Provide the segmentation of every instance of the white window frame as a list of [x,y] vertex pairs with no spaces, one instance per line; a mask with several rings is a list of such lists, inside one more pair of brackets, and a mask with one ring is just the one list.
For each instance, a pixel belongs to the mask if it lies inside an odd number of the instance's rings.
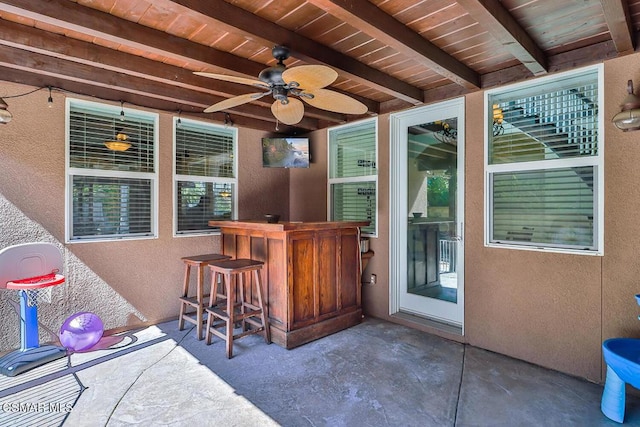
[[[374,238],[378,237],[378,204],[379,202],[378,197],[379,191],[378,180],[379,152],[378,121],[376,116],[374,118],[357,121],[338,126],[331,127],[327,129],[327,149],[328,161],[327,176],[328,180],[327,187],[327,217],[329,221],[333,220],[332,191],[332,185],[336,184],[366,182],[368,183],[373,182],[375,185],[375,203],[376,207],[375,218],[375,231],[372,233],[362,232],[362,236],[370,237]],[[330,137],[330,132],[355,126],[359,126],[367,123],[371,121],[374,125],[375,141],[375,151],[376,173],[375,175],[360,176],[343,178],[331,178],[332,163]]]
[[[65,102],[65,226],[65,242],[69,244],[93,242],[106,242],[128,240],[145,240],[158,238],[158,178],[159,152],[158,148],[159,130],[159,114],[101,103],[72,98],[67,98]],[[153,172],[135,172],[115,171],[70,167],[70,113],[73,106],[95,110],[98,114],[103,113],[109,116],[117,116],[123,111],[126,116],[144,117],[154,121],[154,139],[153,143],[154,157]],[[73,238],[72,234],[73,228],[73,176],[87,176],[121,178],[146,179],[151,181],[150,205],[151,209],[151,234],[147,235],[115,236],[102,236]]]
[[[232,219],[237,219],[238,213],[238,158],[237,154],[238,146],[238,129],[235,127],[229,127],[207,122],[188,119],[177,117],[173,117],[173,125],[172,129],[173,141],[172,173],[173,175],[173,237],[193,237],[211,235],[220,235],[220,230],[216,228],[212,228],[209,230],[201,230],[178,232],[178,214],[177,210],[178,194],[178,181],[193,181],[213,183],[231,184],[233,205],[232,208]],[[205,130],[214,131],[220,129],[233,134],[233,178],[213,177],[177,174],[176,166],[177,146],[176,129],[182,123],[186,123],[196,127],[200,127]]]
[[[604,256],[604,156],[605,149],[604,136],[604,69],[602,63],[594,66],[586,67],[564,73],[560,73],[485,91],[484,96],[484,120],[485,124],[484,141],[485,196],[484,205],[485,218],[484,241],[485,247],[576,254],[583,255]],[[517,91],[527,87],[551,85],[559,79],[596,71],[598,73],[598,114],[597,123],[598,129],[597,152],[595,156],[576,157],[572,158],[509,163],[489,164],[489,149],[490,137],[488,133],[492,132],[493,112],[489,105],[489,96],[496,93],[504,93],[510,91]],[[594,216],[593,220],[594,232],[594,249],[584,249],[553,247],[538,244],[534,245],[529,245],[514,243],[497,243],[490,241],[493,234],[492,207],[493,196],[492,175],[498,173],[571,168],[592,165],[594,169]]]

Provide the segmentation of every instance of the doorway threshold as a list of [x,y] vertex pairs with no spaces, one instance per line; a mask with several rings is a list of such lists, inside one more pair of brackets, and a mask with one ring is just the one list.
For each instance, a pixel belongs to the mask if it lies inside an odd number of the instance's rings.
[[400,319],[423,326],[433,328],[446,333],[456,335],[463,336],[463,331],[462,326],[449,323],[418,315],[411,313],[401,311],[391,315],[391,317]]

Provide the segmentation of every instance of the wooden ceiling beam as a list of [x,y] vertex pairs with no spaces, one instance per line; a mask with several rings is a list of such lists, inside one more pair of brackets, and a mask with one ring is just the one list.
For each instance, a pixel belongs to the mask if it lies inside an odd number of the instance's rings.
[[619,0],[600,0],[603,9],[605,20],[607,25],[617,52],[621,54],[633,53],[634,49],[634,44],[632,28],[630,16],[627,1]]
[[[534,75],[546,74],[548,69],[548,62],[545,54],[527,32],[523,29],[499,0],[456,0],[467,12],[481,26]],[[601,0],[604,2],[609,0]]]
[[[160,99],[124,93],[119,90],[106,87],[100,87],[86,83],[70,81],[59,77],[40,74],[26,73],[18,69],[0,66],[0,76],[7,81],[37,87],[44,87],[51,86],[56,92],[60,92],[68,96],[75,96],[92,99],[102,102],[110,102],[119,104],[120,101],[124,101],[125,105],[167,112],[175,112],[181,110],[181,116],[201,120],[224,123],[224,113],[205,114],[199,109],[182,109],[183,105],[169,102]],[[267,121],[232,115],[234,126],[240,126],[272,133],[280,133],[285,135],[296,134],[307,130],[295,127],[280,125],[279,131],[274,131],[274,121]],[[46,95],[43,94],[43,109],[46,104]],[[7,102],[11,111],[11,98],[7,98]],[[57,108],[55,102],[53,107]]]
[[197,76],[188,70],[94,44],[75,39],[36,28],[0,19],[0,44],[79,63],[118,72],[125,72],[131,75],[171,84],[191,90],[197,90],[219,96],[238,95],[248,93],[247,86]]
[[[186,111],[195,108],[201,111],[213,102],[221,101],[225,98],[215,98],[210,95],[183,89],[123,73],[98,69],[92,66],[73,62],[36,53],[25,55],[22,50],[6,46],[0,46],[0,66],[11,68],[27,73],[32,73],[99,87],[115,89],[133,96],[141,96],[163,100],[170,103],[182,105],[180,109]],[[245,104],[234,109],[232,114],[250,118],[275,122],[270,109],[250,104]],[[318,128],[318,120],[306,117],[296,126],[313,131]]]
[[[182,88],[189,91],[195,91],[217,96],[211,98],[210,105],[229,96],[234,96],[257,91],[244,85],[230,83],[198,76],[185,69],[89,43],[9,21],[0,20],[0,45],[18,48],[37,53],[130,75]],[[344,115],[306,106],[305,112],[306,116],[335,123],[341,123],[345,121]],[[254,102],[254,105],[261,105],[266,108],[270,108],[271,102]]]
[[[605,41],[597,44],[550,56],[548,59],[550,73],[566,71],[580,67],[601,63],[607,60],[613,59],[618,56],[615,50],[613,41]],[[523,64],[482,75],[482,89],[487,89],[502,86],[509,84],[520,82],[528,78],[535,78],[527,73],[527,69]],[[437,102],[454,97],[461,96],[472,92],[454,84],[450,84],[426,91],[425,92],[425,103],[430,103]],[[394,107],[385,103],[381,105],[382,112]]]
[[[591,45],[554,55],[549,56],[549,72],[552,73],[571,70],[579,67],[602,63],[607,60],[613,59],[618,56],[612,41],[608,40],[597,44]],[[483,89],[501,86],[525,80],[526,74],[526,68],[522,65],[512,67],[482,75]]]
[[480,78],[477,73],[392,17],[367,0],[306,0],[312,4],[358,29],[372,37],[430,68],[439,74],[455,83],[467,88],[480,88]]
[[157,30],[90,8],[68,0],[0,0],[0,11],[18,15],[65,29],[82,33],[114,43],[189,63],[200,69],[242,75],[256,76],[266,67],[262,64],[221,51]]
[[234,33],[239,32],[249,39],[258,40],[267,45],[284,45],[292,50],[293,56],[310,63],[318,63],[325,64],[335,69],[344,76],[352,80],[411,103],[415,105],[423,102],[423,94],[422,90],[407,83],[366,65],[350,57],[294,32],[222,0],[170,0],[173,2],[216,21],[223,27]]

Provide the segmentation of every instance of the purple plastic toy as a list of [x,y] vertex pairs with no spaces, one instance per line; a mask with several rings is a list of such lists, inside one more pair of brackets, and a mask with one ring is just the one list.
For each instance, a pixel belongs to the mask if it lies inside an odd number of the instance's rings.
[[99,317],[95,314],[90,312],[79,312],[67,318],[60,329],[59,338],[62,345],[66,348],[73,351],[81,351],[89,349],[95,345],[101,338],[103,334],[103,323]]

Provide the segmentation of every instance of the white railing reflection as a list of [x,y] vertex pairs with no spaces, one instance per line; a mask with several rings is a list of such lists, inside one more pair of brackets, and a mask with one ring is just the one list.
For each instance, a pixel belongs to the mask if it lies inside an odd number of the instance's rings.
[[439,246],[440,261],[439,263],[440,273],[451,273],[456,272],[457,258],[457,240],[439,240]]

